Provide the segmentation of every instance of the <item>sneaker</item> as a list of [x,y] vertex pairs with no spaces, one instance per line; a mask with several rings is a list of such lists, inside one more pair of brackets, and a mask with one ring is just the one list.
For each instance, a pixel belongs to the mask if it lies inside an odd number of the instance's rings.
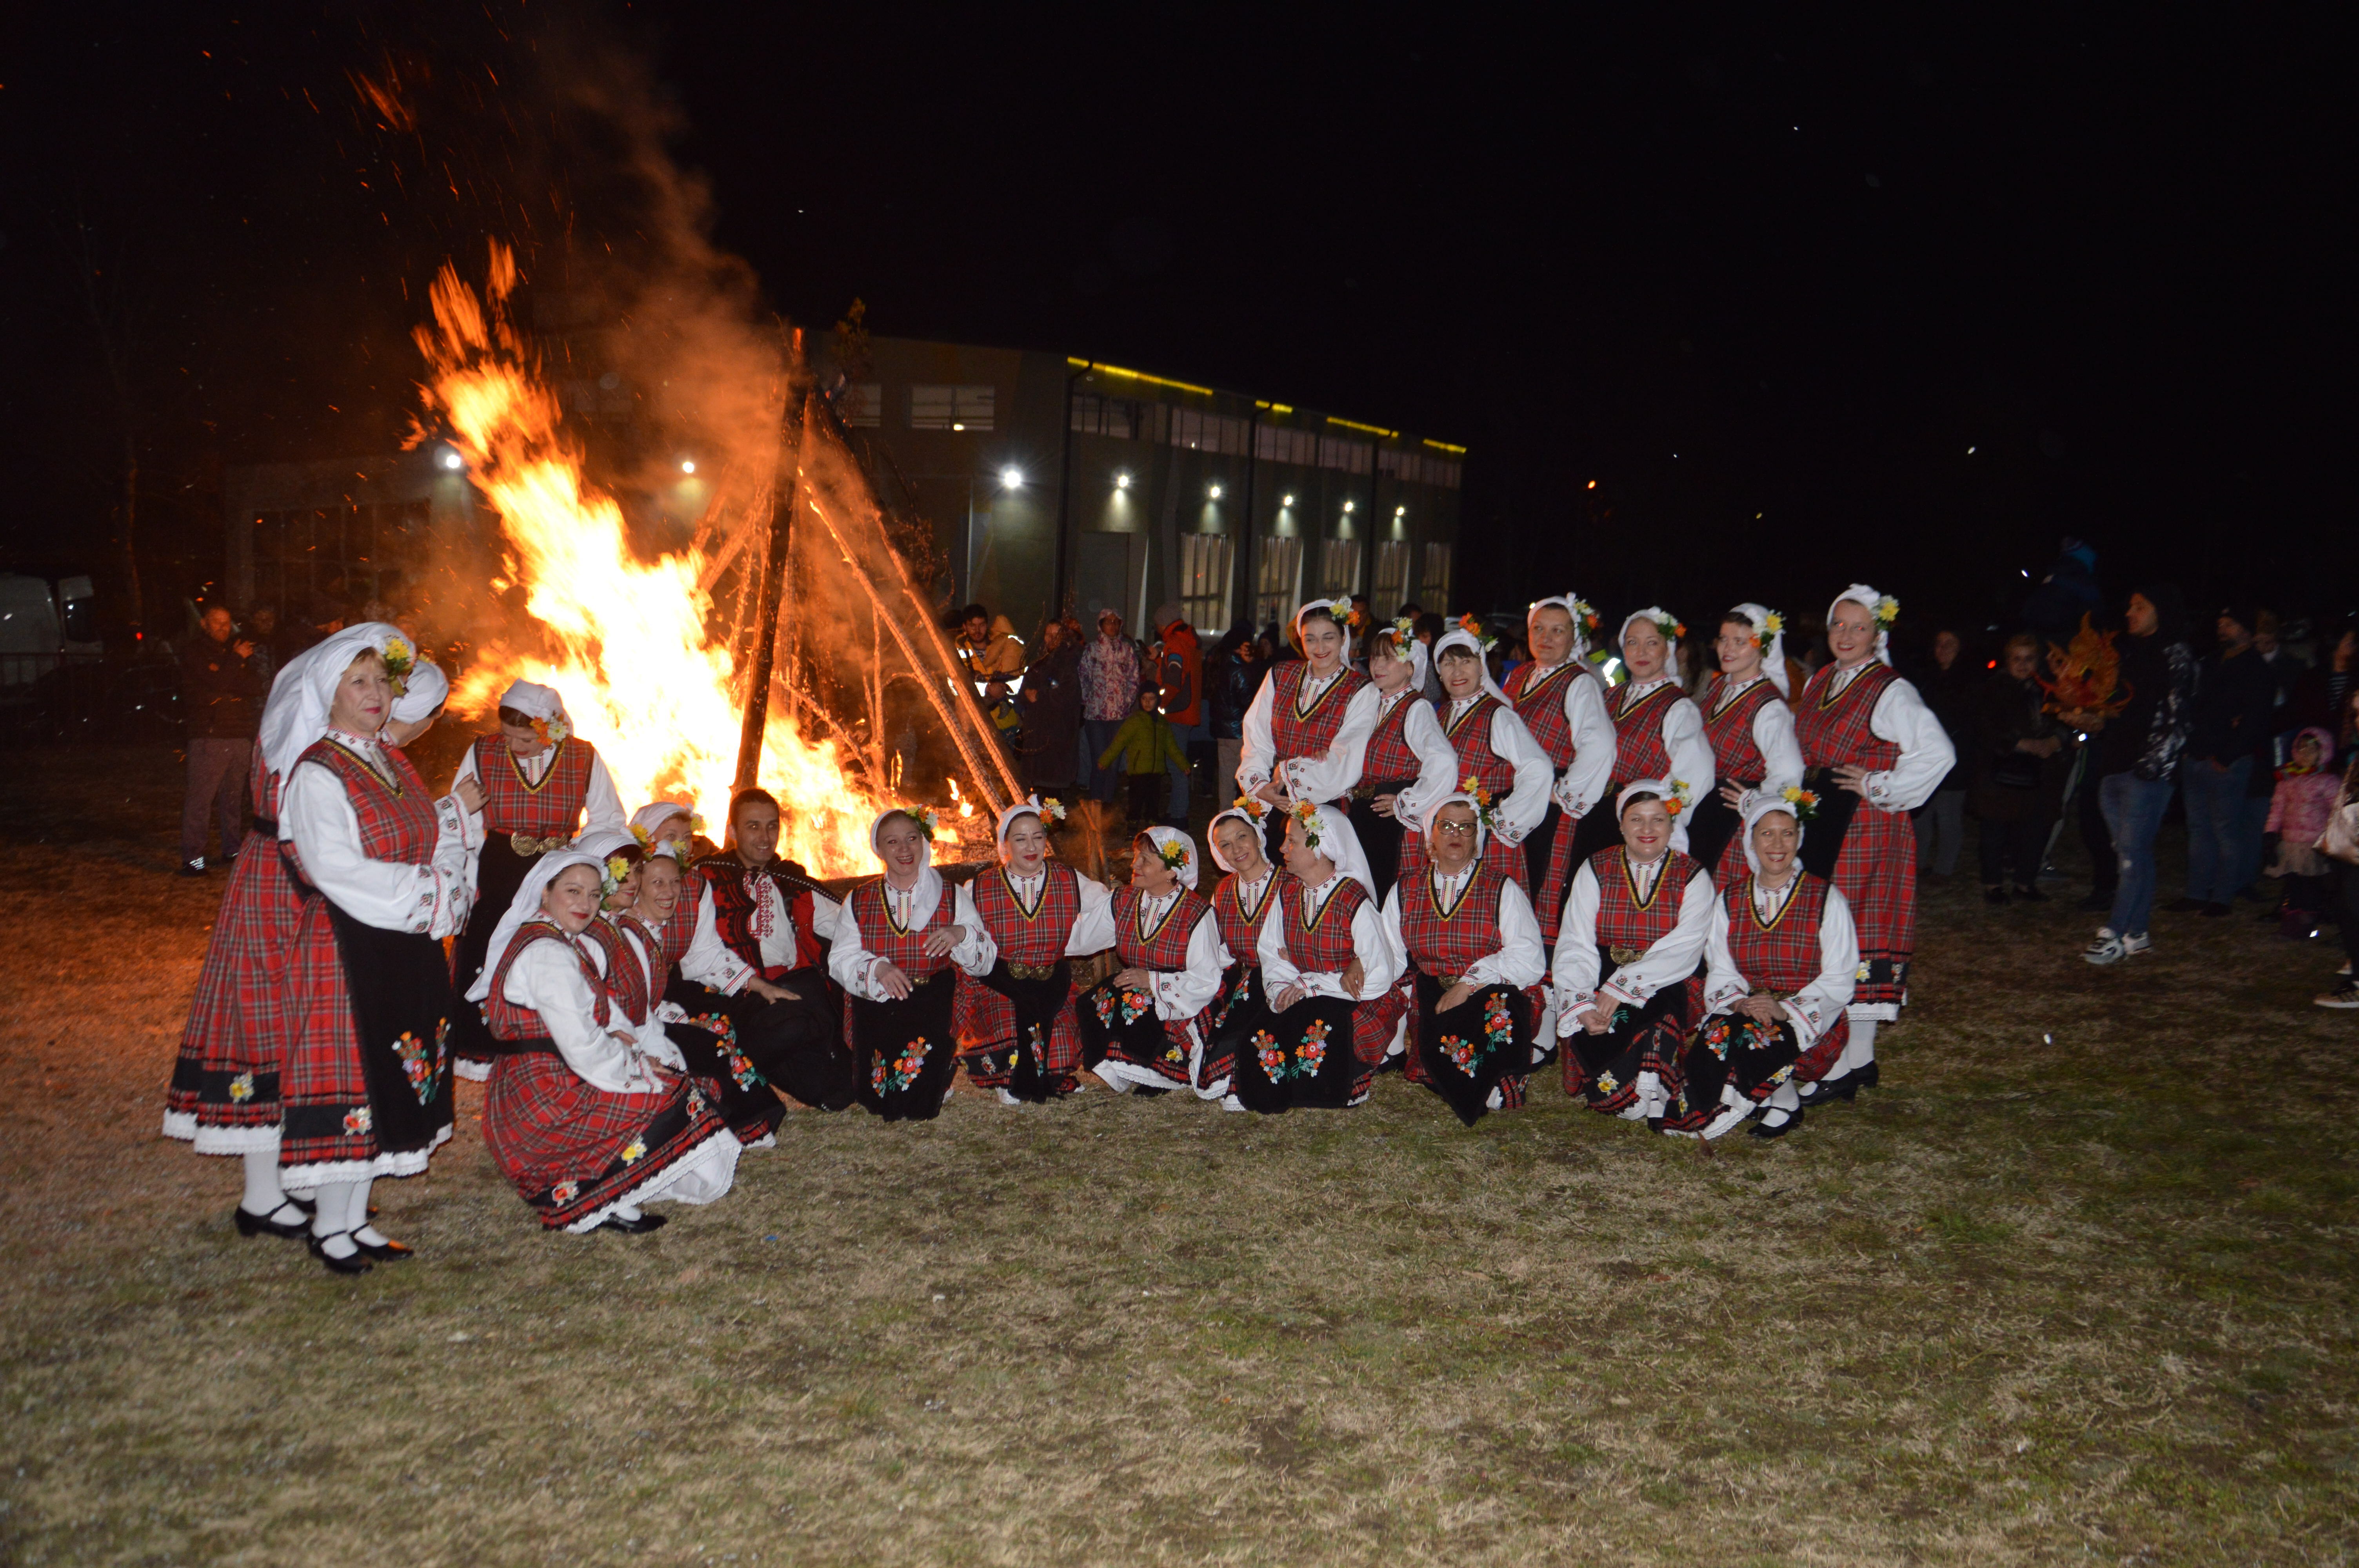
[[179,871],[179,875],[185,878],[197,878],[206,875],[206,860],[201,856],[183,862]]
[[2150,935],[2125,936],[2118,935],[2108,927],[2100,927],[2095,940],[2081,954],[2084,960],[2093,965],[2106,965],[2117,962],[2129,956],[2147,951],[2151,946]]
[[2321,1007],[2340,1010],[2359,1010],[2359,984],[2347,979],[2341,987],[2333,991],[2313,997],[2314,1004]]

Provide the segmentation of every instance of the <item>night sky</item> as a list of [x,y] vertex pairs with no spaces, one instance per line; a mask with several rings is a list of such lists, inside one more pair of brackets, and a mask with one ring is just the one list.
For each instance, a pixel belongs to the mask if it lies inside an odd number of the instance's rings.
[[[1007,8],[424,5],[54,7],[0,44],[0,386],[12,483],[4,537],[10,559],[107,569],[129,425],[159,575],[183,591],[211,573],[221,464],[384,450],[408,424],[423,284],[443,259],[507,237],[544,271],[589,254],[625,265],[645,232],[644,194],[614,172],[629,144],[581,109],[579,84],[671,114],[670,154],[709,187],[715,243],[749,263],[763,306],[823,328],[861,297],[875,332],[1070,351],[1407,428],[1471,447],[1461,579],[1486,607],[1571,587],[1616,612],[1658,599],[1694,621],[1741,597],[1816,609],[1850,579],[1872,580],[1930,620],[1999,621],[2070,532],[2092,542],[2109,586],[2175,574],[2201,599],[2254,593],[2292,611],[2347,611],[2359,598],[2347,470],[2354,443],[2349,37],[2324,9],[1755,6],[1726,26],[1658,7],[1540,26],[1508,9],[1160,8],[1136,24],[1110,6],[1017,17]],[[400,79],[415,126],[389,127],[355,82]]]

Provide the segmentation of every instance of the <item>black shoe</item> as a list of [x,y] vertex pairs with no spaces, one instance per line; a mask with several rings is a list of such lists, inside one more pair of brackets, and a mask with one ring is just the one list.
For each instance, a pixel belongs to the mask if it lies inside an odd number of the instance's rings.
[[2018,901],[2033,903],[2049,902],[2048,895],[2030,886],[2018,886],[2014,891],[2013,896]]
[[[293,1206],[308,1216],[316,1214],[316,1200],[288,1194],[283,1195],[286,1203]],[[372,1205],[372,1214],[375,1212]]]
[[2175,914],[2200,914],[2206,907],[2205,901],[2192,897],[2183,897],[2163,906],[2165,912]]
[[2091,913],[2110,913],[2115,899],[2115,893],[2113,890],[2094,891],[2079,901],[2075,907],[2080,911]]
[[377,1262],[387,1262],[409,1260],[415,1256],[415,1250],[406,1244],[389,1238],[382,1243],[372,1243],[363,1239],[354,1234],[353,1238],[355,1246],[363,1256]]
[[297,1238],[306,1235],[309,1227],[308,1220],[300,1219],[291,1222],[278,1222],[266,1216],[255,1216],[240,1206],[234,1209],[234,1222],[240,1236],[246,1238],[266,1235],[285,1238]]
[[1848,1102],[1854,1100],[1860,1084],[1858,1072],[1852,1072],[1833,1081],[1821,1080],[1813,1087],[1817,1089],[1817,1094],[1806,1096],[1805,1105],[1825,1105],[1838,1100]]
[[1748,1135],[1756,1139],[1767,1141],[1782,1138],[1801,1124],[1805,1114],[1804,1110],[1797,1109],[1789,1113],[1787,1121],[1772,1127],[1765,1121],[1756,1121],[1748,1129]]
[[1861,1088],[1869,1088],[1876,1087],[1879,1081],[1877,1064],[1872,1060],[1864,1065],[1854,1070],[1848,1076],[1848,1080]]
[[2002,887],[1985,887],[1984,893],[1985,903],[1995,906],[2005,906],[2009,901],[2006,890]]
[[2232,913],[2230,905],[2224,903],[2207,903],[2201,907],[2201,914],[2207,918],[2223,918]]
[[[339,1258],[325,1252],[323,1243],[326,1238],[312,1234],[308,1239],[309,1250],[332,1272],[342,1275],[358,1275],[369,1271],[374,1266],[369,1259],[357,1253],[352,1257]],[[346,1231],[333,1234],[350,1236]]]
[[626,1234],[643,1234],[659,1228],[668,1223],[667,1217],[644,1213],[636,1219],[626,1219],[617,1214],[611,1214],[593,1228],[597,1230],[612,1230]]

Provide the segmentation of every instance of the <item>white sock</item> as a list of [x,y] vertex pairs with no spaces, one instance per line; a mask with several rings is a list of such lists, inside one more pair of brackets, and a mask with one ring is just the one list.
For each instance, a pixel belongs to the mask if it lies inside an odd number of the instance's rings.
[[613,1212],[615,1217],[626,1221],[636,1221],[643,1217],[643,1212],[639,1206],[632,1204],[617,1205]]
[[1650,1119],[1664,1114],[1667,1098],[1658,1074],[1652,1072],[1641,1072],[1637,1081],[1639,1102],[1645,1107],[1645,1115]]
[[1772,1128],[1781,1126],[1791,1119],[1792,1113],[1799,1108],[1799,1093],[1790,1080],[1774,1091],[1768,1101],[1768,1109],[1762,1119],[1764,1125]]
[[[313,1235],[321,1240],[322,1249],[330,1256],[342,1259],[355,1256],[358,1250],[346,1232],[350,1228],[346,1218],[351,1204],[351,1194],[356,1183],[326,1183],[318,1187],[312,1227]],[[364,1195],[362,1200],[364,1215],[365,1211],[365,1184],[358,1184]]]
[[373,1180],[364,1180],[353,1184],[353,1190],[347,1206],[346,1227],[357,1239],[372,1245],[384,1245],[387,1238],[378,1232],[369,1221],[368,1207]]
[[245,1192],[240,1206],[252,1216],[270,1217],[288,1204],[279,1178],[277,1144],[275,1139],[270,1148],[247,1151],[243,1156]]
[[1874,1061],[1878,1020],[1853,1020],[1850,1036],[1841,1058],[1838,1071],[1845,1073],[1855,1071]]

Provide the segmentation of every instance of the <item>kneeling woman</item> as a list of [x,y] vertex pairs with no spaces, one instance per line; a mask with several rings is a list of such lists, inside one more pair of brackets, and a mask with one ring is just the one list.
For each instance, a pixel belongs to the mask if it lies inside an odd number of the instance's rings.
[[1090,991],[1077,1011],[1085,1066],[1117,1092],[1156,1094],[1184,1087],[1204,1098],[1218,1098],[1228,1090],[1227,1080],[1210,1073],[1202,1024],[1223,980],[1223,946],[1210,907],[1195,890],[1199,873],[1195,847],[1186,834],[1158,826],[1134,839],[1130,885],[1112,894],[1111,912],[1121,969]]
[[600,858],[582,849],[544,852],[528,871],[486,946],[487,965],[470,990],[498,1045],[485,1100],[482,1130],[492,1158],[546,1227],[579,1234],[600,1228],[636,1233],[658,1228],[665,1220],[642,1211],[653,1200],[711,1203],[730,1190],[741,1146],[709,1099],[679,1070],[683,1059],[658,1025],[633,1029],[610,1000],[599,943],[587,935],[611,887]]
[[1624,842],[1600,850],[1574,872],[1562,919],[1553,973],[1566,1093],[1585,1096],[1591,1109],[1636,1120],[1662,1118],[1677,1086],[1679,1055],[1686,1033],[1689,985],[1703,952],[1712,903],[1711,877],[1684,853],[1672,848],[1674,806],[1685,806],[1665,781],[1641,780],[1626,784],[1614,804]]
[[1398,882],[1383,905],[1383,928],[1390,947],[1406,957],[1415,995],[1407,1065],[1408,1077],[1438,1094],[1468,1127],[1489,1110],[1519,1108],[1535,1058],[1535,1039],[1552,1039],[1552,1022],[1542,1035],[1547,964],[1537,917],[1520,887],[1481,863],[1486,829],[1478,803],[1471,795],[1452,795],[1439,802],[1425,816],[1428,860],[1422,874]]
[[1238,806],[1217,814],[1208,825],[1207,837],[1213,860],[1225,874],[1211,899],[1222,947],[1223,968],[1218,995],[1204,1022],[1206,1082],[1230,1076],[1238,1047],[1268,1020],[1266,989],[1258,960],[1258,937],[1272,908],[1279,874],[1264,852],[1270,808],[1255,797],[1240,795]]
[[1108,891],[1069,866],[1049,861],[1049,817],[1063,816],[1061,805],[1043,806],[1036,797],[1002,812],[996,831],[1002,866],[981,873],[957,891],[956,919],[961,927],[976,933],[973,967],[962,966],[956,980],[953,1028],[972,1083],[996,1092],[1003,1104],[1042,1103],[1073,1091],[1082,1059],[1070,958],[1101,952],[1115,944]]
[[1805,827],[1792,806],[1776,797],[1756,796],[1745,810],[1744,842],[1750,874],[1729,884],[1714,901],[1708,934],[1703,1022],[1685,1052],[1682,1078],[1663,1130],[1716,1139],[1759,1108],[1769,1107],[1752,1135],[1770,1140],[1784,1135],[1801,1117],[1797,1084],[1816,1081],[1840,1056],[1850,1033],[1846,1011],[1854,989],[1859,947],[1843,894],[1822,879],[1801,871],[1798,859]]
[[1364,1101],[1398,1022],[1386,996],[1398,978],[1397,958],[1385,935],[1364,860],[1343,810],[1299,803],[1288,816],[1282,851],[1289,875],[1275,896],[1275,907],[1260,931],[1257,946],[1272,1014],[1238,1050],[1233,1081],[1234,1099],[1245,1108],[1270,1114],[1296,1108],[1345,1108]]
[[972,968],[981,965],[980,932],[957,924],[940,873],[930,865],[931,815],[898,808],[882,813],[872,826],[872,847],[885,868],[882,877],[855,887],[843,903],[828,963],[831,974],[846,993],[845,1035],[852,1052],[855,1093],[865,1108],[886,1119],[934,1119],[950,1087],[956,1065],[953,964]]

